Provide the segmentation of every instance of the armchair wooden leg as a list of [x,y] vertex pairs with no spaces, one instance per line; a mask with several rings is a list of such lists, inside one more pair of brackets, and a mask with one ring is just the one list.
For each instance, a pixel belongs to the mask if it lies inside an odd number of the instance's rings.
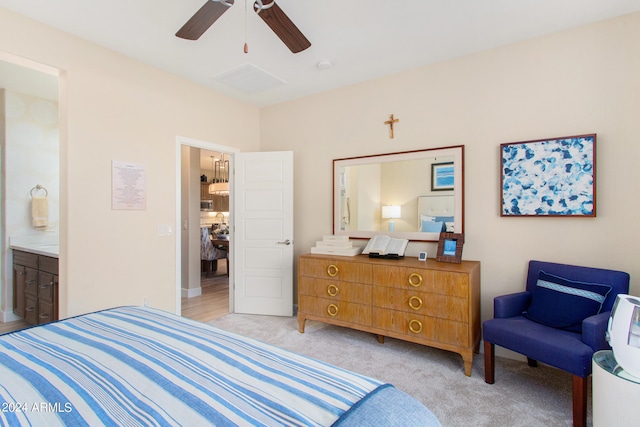
[[588,377],[581,377],[574,374],[572,378],[573,388],[573,427],[586,427],[587,409],[587,393]]
[[495,352],[495,345],[487,341],[484,341],[484,353],[485,375],[485,382],[489,384],[493,384],[494,382]]

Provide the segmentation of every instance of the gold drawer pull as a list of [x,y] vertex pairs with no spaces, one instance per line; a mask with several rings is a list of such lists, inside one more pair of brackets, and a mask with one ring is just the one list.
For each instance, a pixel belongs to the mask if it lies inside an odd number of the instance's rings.
[[409,307],[414,310],[418,310],[422,307],[423,303],[423,302],[420,297],[415,296],[411,296],[409,299]]
[[329,265],[327,269],[327,274],[332,277],[333,277],[337,275],[339,271],[338,267],[334,265]]
[[338,307],[334,304],[330,304],[327,308],[327,312],[329,316],[334,317],[338,314]]
[[419,320],[414,320],[416,319],[409,321],[409,327],[410,331],[417,334],[418,333],[422,332],[423,325],[422,324]]
[[[422,276],[420,274],[416,273],[412,273],[409,277],[408,281],[411,286],[413,287],[417,287],[421,285],[423,280]],[[418,280],[413,280],[414,278]]]
[[327,288],[327,294],[332,297],[337,295],[339,290],[337,286],[333,284],[330,284]]

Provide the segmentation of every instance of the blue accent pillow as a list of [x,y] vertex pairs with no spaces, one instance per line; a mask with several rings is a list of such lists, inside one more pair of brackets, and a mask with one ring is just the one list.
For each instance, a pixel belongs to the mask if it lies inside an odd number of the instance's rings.
[[611,290],[611,286],[603,284],[574,281],[547,273],[540,270],[535,288],[532,293],[532,299],[529,308],[522,314],[527,318],[538,323],[560,329],[581,333],[582,329],[582,321],[586,318],[600,313],[604,301]]
[[427,221],[423,220],[421,223],[421,232],[435,232],[440,233],[440,232],[444,231],[444,222],[440,221]]
[[450,222],[454,222],[454,216],[436,216],[434,221]]

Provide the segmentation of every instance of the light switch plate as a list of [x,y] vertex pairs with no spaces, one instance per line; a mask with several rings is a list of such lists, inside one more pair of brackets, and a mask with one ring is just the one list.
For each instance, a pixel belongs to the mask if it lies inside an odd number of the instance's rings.
[[158,235],[161,236],[168,236],[172,235],[173,231],[171,225],[169,224],[159,224],[158,227]]

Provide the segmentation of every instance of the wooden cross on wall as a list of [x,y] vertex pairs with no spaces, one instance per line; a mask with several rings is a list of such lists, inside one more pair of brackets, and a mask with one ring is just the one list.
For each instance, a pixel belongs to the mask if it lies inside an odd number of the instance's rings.
[[398,120],[400,119],[394,119],[394,115],[392,113],[389,117],[389,120],[385,121],[384,124],[390,126],[389,133],[390,140],[394,138],[394,124],[400,121]]

